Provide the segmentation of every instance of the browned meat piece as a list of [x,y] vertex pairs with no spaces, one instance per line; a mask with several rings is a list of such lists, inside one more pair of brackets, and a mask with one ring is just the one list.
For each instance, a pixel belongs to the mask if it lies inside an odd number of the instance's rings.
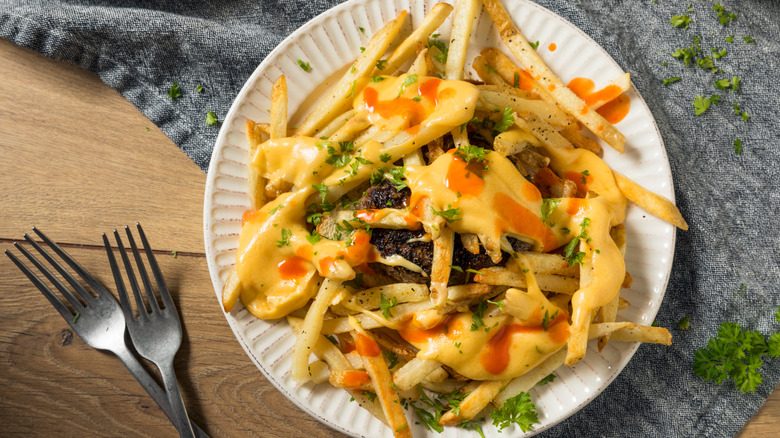
[[358,201],[355,209],[363,210],[389,208],[402,209],[408,206],[408,202],[411,195],[410,189],[405,188],[400,191],[396,190],[389,181],[385,180],[376,186],[371,186]]

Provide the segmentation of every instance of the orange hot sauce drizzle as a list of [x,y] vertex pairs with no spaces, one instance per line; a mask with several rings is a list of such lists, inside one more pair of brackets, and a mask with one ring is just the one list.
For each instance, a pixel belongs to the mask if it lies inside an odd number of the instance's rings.
[[563,177],[572,181],[576,184],[578,193],[579,196],[584,197],[588,192],[588,187],[593,181],[593,175],[584,175],[580,173],[572,171],[567,171]]
[[557,48],[557,45],[554,43],[550,43],[548,47],[548,49],[550,52],[554,52]]
[[448,335],[463,330],[462,324],[453,324],[454,315],[449,315],[440,324],[428,329],[423,329],[419,328],[414,325],[414,320],[410,319],[404,322],[398,331],[402,338],[411,343],[419,343],[426,342],[433,338],[443,335]]
[[459,193],[463,196],[468,197],[477,197],[483,190],[485,183],[483,179],[473,171],[467,168],[469,164],[455,154],[449,165],[445,179],[445,186],[454,192]]
[[[595,110],[611,124],[617,123],[624,119],[630,109],[630,99],[624,95],[619,87],[615,85],[608,85],[600,90],[594,91],[595,85],[593,81],[586,78],[579,77],[571,80],[567,86],[570,89],[589,106],[599,101],[603,101],[608,102]],[[588,107],[582,107],[580,110],[581,115],[587,113]]]
[[557,246],[557,240],[552,232],[542,221],[538,216],[525,207],[519,204],[505,193],[498,193],[494,196],[493,207],[499,217],[496,220],[497,224],[497,228],[504,232],[511,229],[519,233],[533,238],[541,242],[545,251],[549,251],[553,249]]
[[[393,99],[384,101],[380,101],[378,97],[378,91],[374,88],[370,87],[366,87],[363,93],[363,98],[366,109],[370,114],[375,114],[385,119],[389,119],[393,117],[399,116],[408,121],[409,126],[406,130],[409,134],[413,135],[419,132],[420,124],[427,118],[428,114],[425,108],[420,102],[410,98],[402,97],[397,97]],[[418,88],[418,95],[435,107],[438,103],[437,92],[442,79],[433,78],[422,82]]]
[[356,389],[360,389],[362,385],[370,383],[371,380],[370,377],[366,371],[352,370],[344,370],[342,376],[342,382],[345,388]]
[[535,83],[533,78],[526,70],[521,69],[516,72],[518,76],[518,80],[517,87],[525,91],[532,91],[534,87]]
[[359,355],[367,357],[374,357],[378,356],[381,352],[380,348],[376,342],[372,339],[361,333],[359,333],[355,342],[355,348]]
[[307,274],[308,271],[307,266],[308,262],[304,259],[298,256],[293,256],[283,260],[276,266],[282,280],[294,280]]
[[[487,343],[480,354],[480,364],[490,373],[496,375],[500,374],[507,368],[510,358],[510,350],[512,335],[516,333],[539,333],[545,330],[542,325],[534,326],[525,326],[518,324],[509,324],[501,327]],[[547,332],[551,341],[560,344],[566,341],[569,335],[568,315],[562,312],[548,324]]]
[[355,214],[357,218],[367,222],[372,222],[376,220],[377,215],[377,211],[375,210],[358,210]]

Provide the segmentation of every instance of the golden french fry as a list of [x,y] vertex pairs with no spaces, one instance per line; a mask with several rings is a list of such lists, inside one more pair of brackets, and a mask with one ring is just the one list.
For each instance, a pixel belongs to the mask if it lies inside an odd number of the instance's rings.
[[287,108],[288,102],[286,77],[282,75],[277,79],[272,88],[270,114],[270,137],[273,139],[287,137]]
[[478,76],[485,84],[502,87],[503,88],[509,88],[509,86],[499,74],[492,65],[490,65],[484,57],[480,55],[475,58],[472,64],[473,69],[475,70]]
[[467,50],[472,28],[480,8],[480,0],[458,0],[455,9],[452,30],[450,36],[450,44],[445,69],[445,78],[450,79],[459,80],[463,78]]
[[365,49],[353,64],[353,68],[348,70],[328,95],[319,102],[315,108],[298,127],[294,134],[304,136],[310,136],[316,133],[337,116],[347,110],[353,99],[366,83],[368,75],[373,71],[377,62],[395,38],[403,25],[407,12],[403,10],[397,17],[389,22],[372,37]]
[[292,376],[295,381],[299,383],[304,383],[309,380],[311,376],[308,369],[309,357],[313,348],[320,336],[323,322],[323,317],[328,309],[332,299],[339,291],[342,283],[327,279],[324,279],[319,291],[304,320],[304,324],[300,335],[297,339],[293,351],[293,357]]
[[454,234],[451,229],[444,227],[440,232],[438,238],[434,239],[433,255],[433,259],[431,271],[431,301],[436,306],[442,306],[446,304],[448,296],[447,284],[450,276],[454,244]]
[[393,376],[393,380],[398,389],[404,391],[413,388],[424,379],[436,370],[441,369],[442,364],[437,361],[429,359],[423,359],[415,357],[396,371]]
[[529,113],[533,114],[538,118],[545,121],[553,126],[566,128],[574,125],[575,120],[555,105],[541,100],[524,99],[513,94],[491,91],[484,88],[480,90],[480,103],[484,103],[485,109],[480,105],[476,106],[478,110],[492,110],[497,109],[502,110],[506,107],[510,107],[514,112],[521,115]]
[[480,412],[493,400],[511,380],[504,380],[484,381],[480,382],[476,389],[470,392],[460,403],[457,409],[452,409],[443,414],[439,421],[440,425],[454,424],[473,419]]
[[393,388],[393,380],[389,370],[378,345],[370,334],[363,329],[357,321],[353,319],[351,325],[355,331],[352,334],[358,354],[362,357],[366,370],[371,379],[372,386],[382,407],[389,426],[396,437],[411,437],[411,430],[408,424],[397,393]]
[[683,230],[688,230],[688,225],[677,207],[670,201],[664,197],[653,193],[618,172],[613,171],[616,183],[618,187],[625,197],[653,215]]
[[597,143],[587,137],[572,127],[568,127],[559,131],[561,135],[569,141],[576,147],[585,149],[589,150],[595,154],[600,155],[602,152],[601,146]]
[[328,380],[332,386],[349,389],[369,391],[373,391],[374,389],[369,375],[366,371],[354,370],[331,370]]
[[373,74],[394,74],[415,52],[420,43],[426,43],[431,34],[442,24],[453,10],[451,5],[444,3],[437,3],[425,17],[423,21],[392,53],[388,58],[386,64],[382,70],[376,69]]
[[409,74],[414,74],[420,76],[420,77],[428,75],[428,67],[426,59],[427,57],[428,49],[423,49],[417,56],[407,72]]
[[[524,275],[510,271],[505,268],[495,267],[481,269],[474,279],[475,282],[494,285],[503,285],[520,288],[526,288],[527,284]],[[575,278],[551,274],[538,274],[536,277],[540,287],[544,291],[548,292],[561,293],[569,295],[573,294],[579,288],[579,281]]]
[[[352,111],[352,116],[345,122],[333,133],[327,136],[329,141],[332,143],[353,140],[359,133],[363,131],[371,125],[368,119],[367,115],[364,111],[356,112]],[[326,129],[319,133],[325,136]],[[344,114],[346,115],[350,113],[349,112]]]
[[488,64],[492,66],[506,83],[516,90],[522,93],[525,97],[535,99],[541,99],[547,102],[554,103],[554,99],[538,84],[533,79],[526,71],[518,66],[513,62],[506,55],[496,48],[485,48],[480,53],[486,60]]
[[563,365],[566,355],[566,349],[564,347],[550,356],[528,372],[514,379],[504,387],[502,391],[493,399],[493,404],[499,407],[503,405],[506,400],[522,392],[527,392],[537,384],[537,383]]
[[535,81],[547,89],[558,105],[568,113],[573,116],[600,138],[619,152],[624,152],[625,136],[598,113],[591,109],[554,74],[539,56],[519,30],[514,26],[509,16],[499,0],[484,0],[485,7],[495,22],[504,43],[522,64]]
[[667,345],[671,345],[672,341],[671,333],[665,328],[661,327],[641,326],[636,326],[617,330],[611,334],[611,340],[622,342],[632,342],[653,343]]
[[231,269],[223,286],[222,295],[222,302],[224,311],[229,312],[232,310],[241,294],[241,288],[240,281],[235,264]]
[[[248,167],[248,188],[251,208],[256,210],[262,207],[268,200],[265,194],[265,188],[267,181],[251,163]],[[249,152],[249,164],[262,143],[262,135],[270,132],[261,128],[261,124],[258,124],[250,120],[246,120],[245,128],[250,147]]]
[[[616,86],[621,90],[621,94],[627,92],[631,86],[630,73],[624,73],[614,80],[609,83],[609,85]],[[591,109],[595,111],[602,106],[610,101],[611,99],[606,100],[600,100],[593,103],[589,105]]]

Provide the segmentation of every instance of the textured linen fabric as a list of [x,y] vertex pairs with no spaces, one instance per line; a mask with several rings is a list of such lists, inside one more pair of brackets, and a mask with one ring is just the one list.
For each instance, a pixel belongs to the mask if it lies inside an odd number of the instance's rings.
[[[704,346],[722,321],[733,321],[768,335],[780,328],[772,315],[780,302],[780,273],[779,178],[780,118],[777,114],[780,62],[780,1],[730,1],[723,5],[739,19],[721,27],[709,2],[695,1],[688,13],[687,3],[664,0],[590,1],[539,0],[541,4],[575,24],[602,45],[628,73],[650,107],[664,139],[674,176],[677,204],[692,228],[677,234],[674,268],[657,322],[672,331],[675,343],[670,347],[642,345],[627,367],[599,397],[567,420],[543,433],[547,436],[730,436],[737,433],[765,400],[780,379],[780,359],[767,361],[762,368],[764,381],[753,394],[743,394],[729,381],[719,386],[701,381],[692,371],[694,349]],[[319,0],[187,2],[183,1],[89,1],[0,0],[0,36],[56,59],[68,61],[97,73],[106,84],[117,90],[161,128],[200,167],[206,170],[218,129],[204,124],[206,109],[224,118],[235,95],[262,59],[285,37],[305,22],[340,2]],[[726,49],[729,54],[714,62],[725,73],[715,74],[697,67],[687,67],[670,55],[675,49],[692,46],[694,35],[701,35],[703,51]],[[692,102],[696,96],[721,94],[722,103],[695,117]],[[713,80],[734,75],[742,80],[737,93],[715,90]],[[693,19],[688,30],[675,28],[669,23],[671,16],[687,14]],[[172,101],[167,95],[172,82],[180,84],[183,97]],[[734,100],[751,116],[747,123],[733,113]],[[692,326],[683,332],[675,323],[689,315]],[[732,142],[742,138],[743,154],[735,155]],[[681,81],[664,86],[662,79],[680,76]],[[744,36],[754,37],[755,44],[744,43]],[[195,93],[196,84],[205,87],[205,93]],[[724,40],[733,33],[733,44]]]

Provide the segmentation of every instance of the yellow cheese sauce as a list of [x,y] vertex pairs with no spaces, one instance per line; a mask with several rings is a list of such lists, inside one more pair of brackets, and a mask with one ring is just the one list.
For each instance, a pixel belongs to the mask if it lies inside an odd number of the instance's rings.
[[[316,294],[323,277],[343,282],[355,278],[357,271],[372,272],[365,264],[379,261],[420,272],[420,268],[399,256],[381,258],[362,228],[351,233],[342,241],[311,235],[306,221],[307,205],[320,202],[320,187],[327,186],[329,202],[366,182],[377,170],[394,168],[393,162],[472,120],[480,91],[469,82],[403,75],[399,77],[384,77],[367,85],[354,99],[353,106],[386,136],[342,143],[301,136],[269,140],[260,146],[250,163],[258,173],[272,182],[285,181],[295,190],[281,195],[258,210],[246,212],[239,240],[236,269],[241,283],[240,300],[253,315],[265,319],[281,318],[305,305]],[[405,220],[409,228],[416,229],[427,212],[421,211],[421,205],[430,205],[434,212],[449,212],[446,225],[455,232],[478,234],[486,247],[507,249],[504,237],[509,236],[531,243],[536,251],[550,252],[579,237],[583,240],[575,250],[583,252],[581,269],[590,282],[572,296],[572,328],[587,323],[593,310],[610,302],[619,292],[625,272],[622,256],[608,233],[611,227],[624,221],[626,200],[617,188],[611,170],[598,156],[584,149],[547,147],[513,126],[496,141],[525,142],[540,149],[557,175],[576,182],[580,198],[561,198],[545,202],[536,186],[524,178],[509,159],[492,150],[469,162],[457,153],[444,153],[428,165],[410,165],[405,168],[406,182],[412,193],[408,210],[373,210],[356,212],[356,218],[369,222],[396,215],[393,223]],[[399,334],[420,350],[419,357],[438,360],[463,375],[478,380],[508,379],[523,374],[564,346],[569,338],[569,314],[546,299],[530,277],[528,291],[515,291],[511,297],[525,303],[529,315],[523,319],[496,311],[481,318],[470,311],[451,314],[432,329],[417,328],[413,317],[400,325]]]

